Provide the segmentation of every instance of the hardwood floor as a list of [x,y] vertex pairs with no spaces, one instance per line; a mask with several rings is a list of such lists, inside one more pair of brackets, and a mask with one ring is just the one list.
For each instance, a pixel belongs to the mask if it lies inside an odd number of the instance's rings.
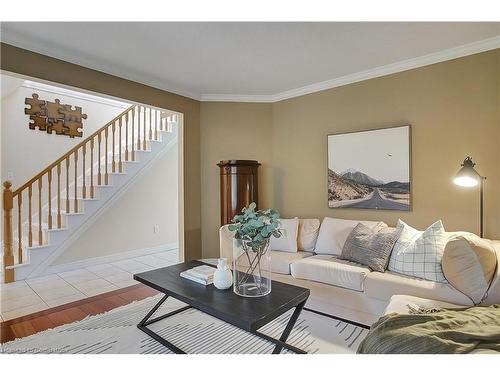
[[126,305],[134,301],[140,300],[157,294],[157,291],[142,284],[138,284],[99,295],[49,309],[0,323],[0,343],[4,343],[19,338],[28,336],[51,328],[81,320],[87,316],[100,314],[121,306]]

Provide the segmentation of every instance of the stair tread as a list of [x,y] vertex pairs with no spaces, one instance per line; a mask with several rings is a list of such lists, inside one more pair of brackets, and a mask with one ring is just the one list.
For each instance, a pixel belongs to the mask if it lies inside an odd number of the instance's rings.
[[66,216],[78,215],[82,215],[86,213],[83,211],[79,211],[77,212],[73,212],[65,213]]
[[[48,230],[63,229],[61,228],[57,228],[57,224],[53,223],[52,228],[53,229],[48,229],[48,225],[45,221],[43,224],[42,222],[42,230]],[[38,229],[39,225],[38,223],[34,224],[33,222],[32,227]],[[68,227],[63,227],[66,228]],[[33,231],[34,233],[34,230]]]
[[[172,126],[177,125],[169,121],[165,129],[159,128],[155,130],[156,139],[139,139],[140,145],[145,147],[137,148],[137,142],[112,149],[107,156],[108,163],[103,163],[104,157],[95,163],[100,163],[101,175],[97,174],[98,167],[88,168],[80,175],[75,183],[78,190],[76,196],[70,196],[66,199],[66,192],[61,193],[60,204],[52,203],[51,209],[44,207],[41,216],[42,221],[40,227],[38,215],[33,217],[31,229],[33,236],[33,246],[28,246],[27,222],[22,224],[22,236],[21,241],[23,262],[5,268],[10,269],[38,266],[38,257],[46,253],[41,253],[36,257],[31,259],[30,263],[30,251],[59,246],[58,242],[63,239],[64,235],[54,235],[51,242],[50,232],[57,232],[76,230],[67,224],[73,221],[63,218],[61,222],[62,228],[57,227],[57,215],[66,216],[76,216],[86,214],[83,203],[78,205],[81,211],[74,212],[65,210],[67,203],[71,203],[70,207],[74,207],[74,202],[91,201],[106,201],[110,193],[97,190],[94,198],[90,198],[90,182],[105,181],[105,175],[130,175],[134,176],[139,168],[130,166],[128,173],[126,163],[142,164],[147,163],[151,156],[140,157],[140,153],[150,153],[155,154],[161,147],[153,145],[169,142],[172,137],[162,133],[173,133]],[[118,185],[108,184],[93,184],[93,188],[112,188],[123,185],[121,181]],[[87,197],[79,196],[82,192],[83,179],[85,179]],[[48,214],[52,216],[52,229],[48,228]],[[43,242],[40,246],[38,243],[38,234],[41,230]],[[89,206],[92,216],[94,205]],[[70,192],[75,193],[73,185]],[[16,254],[16,262],[19,261]],[[73,219],[77,222],[82,220]],[[133,155],[135,160],[131,160]],[[111,180],[107,182],[117,182]],[[115,167],[113,173],[113,164]],[[52,201],[55,202],[55,196]]]

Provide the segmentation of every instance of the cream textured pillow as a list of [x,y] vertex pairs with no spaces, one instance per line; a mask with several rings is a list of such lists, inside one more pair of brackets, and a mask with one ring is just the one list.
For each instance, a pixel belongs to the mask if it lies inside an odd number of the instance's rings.
[[284,234],[280,238],[276,238],[273,236],[271,236],[270,241],[270,250],[273,250],[289,252],[297,252],[297,237],[298,233],[299,219],[296,217],[292,219],[280,219],[280,228]]
[[460,236],[452,239],[446,244],[442,260],[442,268],[445,276],[451,285],[469,297],[476,304],[481,303],[489,287],[495,271],[497,260],[495,250],[489,241],[480,238],[474,235],[469,235],[465,236]]
[[339,256],[341,255],[343,247],[347,238],[351,232],[359,223],[361,223],[373,230],[377,229],[378,230],[388,226],[383,221],[367,221],[349,220],[325,217],[321,225],[315,249],[315,253],[320,254],[329,254]]
[[422,232],[415,229],[405,223],[399,219],[396,229],[402,229],[401,235],[394,246],[389,263],[388,270],[406,275],[425,279],[437,282],[447,282],[442,271],[441,262],[442,257],[447,240],[444,228],[440,219]]
[[315,247],[317,238],[319,233],[320,223],[319,219],[313,218],[315,219],[299,219],[298,238],[297,237],[298,251],[304,251],[313,252]]

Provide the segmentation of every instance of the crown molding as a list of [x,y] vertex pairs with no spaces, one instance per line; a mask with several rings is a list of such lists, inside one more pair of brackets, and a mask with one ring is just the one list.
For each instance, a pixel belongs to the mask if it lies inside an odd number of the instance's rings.
[[220,94],[202,94],[199,100],[202,102],[244,102],[253,103],[251,102],[258,103],[271,103],[276,102],[276,95],[271,94],[267,95],[242,95]]
[[101,104],[113,107],[124,109],[130,107],[130,103],[123,102],[93,95],[73,90],[66,89],[64,88],[28,80],[25,80],[21,86],[22,87],[45,92],[57,95],[61,95],[73,98]]
[[375,68],[333,79],[274,94],[266,95],[233,95],[205,94],[201,95],[201,101],[210,102],[254,102],[271,103],[309,94],[366,80],[426,66],[445,61],[500,48],[500,36],[490,38],[426,55]]
[[409,70],[495,49],[500,48],[500,35],[490,38],[466,44],[410,59],[324,81],[273,94],[254,95],[250,94],[202,94],[186,91],[149,77],[145,77],[133,72],[124,73],[119,68],[111,68],[90,58],[81,57],[75,58],[70,51],[63,51],[57,56],[53,54],[47,46],[23,36],[2,30],[1,40],[6,43],[82,66],[100,71],[166,91],[202,102],[243,102],[272,103],[329,89]]
[[191,99],[200,101],[200,95],[174,86],[166,82],[160,82],[158,78],[152,77],[145,77],[139,73],[130,71],[126,73],[119,67],[112,67],[87,56],[74,56],[74,52],[59,48],[60,54],[54,54],[52,48],[44,42],[35,40],[15,32],[3,28],[0,34],[1,42],[7,44],[24,49],[60,60],[94,70],[135,82],[154,88]]

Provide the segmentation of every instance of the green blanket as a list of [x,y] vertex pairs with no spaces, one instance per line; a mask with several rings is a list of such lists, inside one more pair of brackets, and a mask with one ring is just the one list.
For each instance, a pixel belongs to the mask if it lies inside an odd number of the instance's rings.
[[368,354],[401,353],[407,354],[454,353],[469,353],[475,350],[484,349],[500,352],[500,305],[493,305],[488,307],[475,307],[456,309],[422,310],[415,314],[398,314],[394,313],[383,316],[372,326],[369,333],[358,348],[358,353]]

